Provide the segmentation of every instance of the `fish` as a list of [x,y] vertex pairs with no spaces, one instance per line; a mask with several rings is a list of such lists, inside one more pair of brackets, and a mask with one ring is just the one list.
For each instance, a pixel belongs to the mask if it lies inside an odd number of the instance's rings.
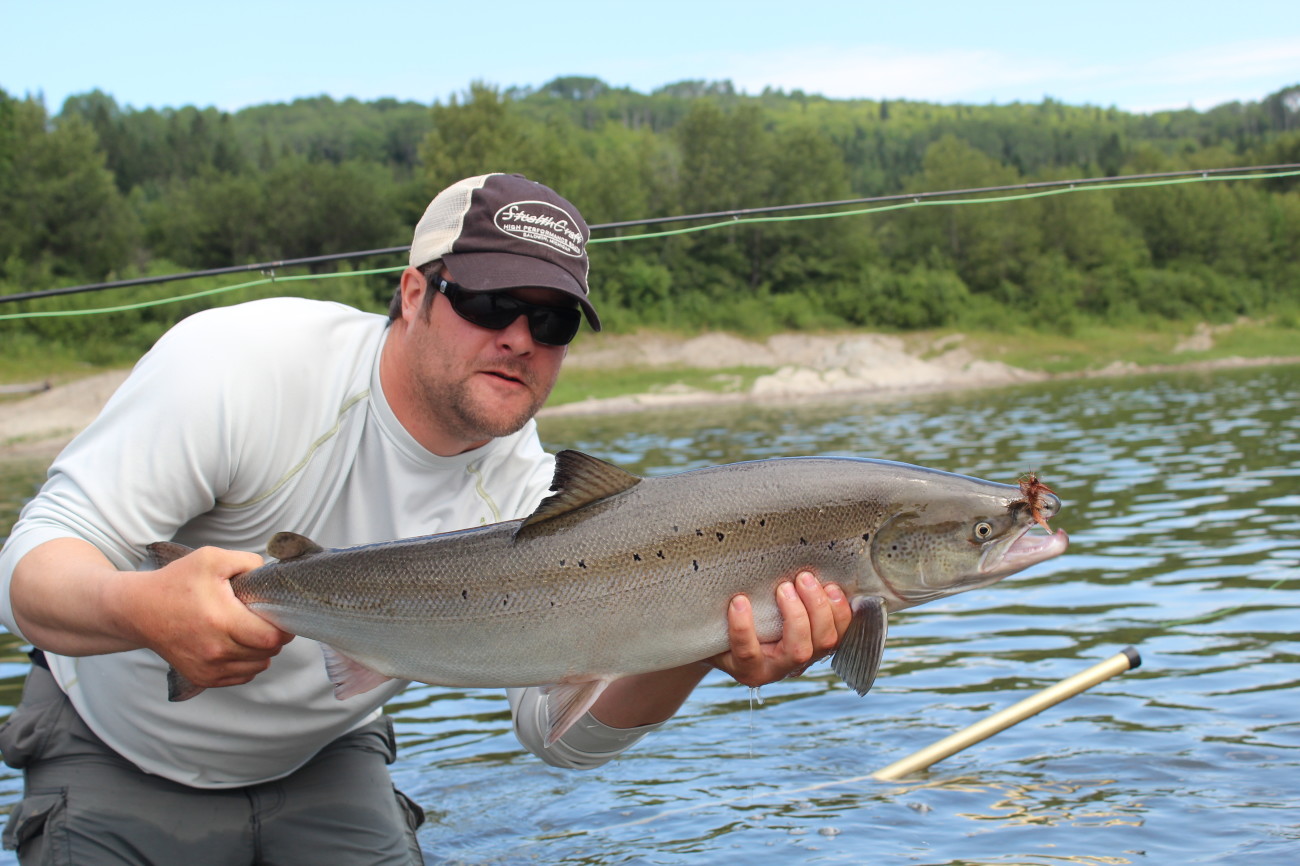
[[[804,570],[840,586],[850,600],[853,619],[832,658],[831,668],[861,696],[869,691],[880,668],[890,613],[986,585],[1065,552],[1069,536],[1046,525],[1061,509],[1061,499],[1042,485],[1010,485],[888,460],[833,456],[782,457],[713,466],[644,478],[580,451],[559,451],[550,495],[526,518],[433,535],[327,550],[300,534],[280,531],[267,546],[273,561],[230,579],[234,594],[253,611],[286,632],[319,641],[336,698],[344,700],[395,678],[452,687],[544,687],[548,696],[547,746],[554,743],[615,679],[702,661],[728,649],[727,607],[737,593],[749,596],[759,640],[778,640],[783,629],[774,590]],[[173,670],[168,677],[170,699],[186,700],[204,691]],[[172,541],[147,546],[156,567],[190,551]]]

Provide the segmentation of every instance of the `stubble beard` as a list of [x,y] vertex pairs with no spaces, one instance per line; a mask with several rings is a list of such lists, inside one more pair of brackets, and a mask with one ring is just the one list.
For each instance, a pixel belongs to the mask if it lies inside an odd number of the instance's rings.
[[526,405],[514,410],[503,408],[499,405],[490,405],[479,395],[475,393],[472,382],[477,373],[461,378],[424,382],[425,405],[431,419],[450,433],[465,442],[476,442],[510,435],[520,430],[541,408],[550,393],[550,387],[540,388],[533,372],[523,365],[503,365],[504,369],[527,386],[530,399]]

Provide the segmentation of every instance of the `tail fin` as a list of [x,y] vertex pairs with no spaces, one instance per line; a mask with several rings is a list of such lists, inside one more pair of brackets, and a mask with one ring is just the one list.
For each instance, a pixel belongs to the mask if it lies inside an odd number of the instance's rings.
[[193,551],[190,547],[174,542],[155,542],[146,546],[147,556],[146,561],[155,569],[163,567]]
[[188,700],[207,690],[203,687],[198,687],[173,667],[169,667],[167,676],[168,692],[168,700],[172,702],[179,702]]
[[[170,541],[166,542],[155,542],[146,546],[147,555],[146,560],[155,570],[161,568],[192,552],[193,549],[181,544]],[[167,676],[168,700],[174,702],[185,701],[203,692],[206,688],[198,687],[173,668],[169,667]]]

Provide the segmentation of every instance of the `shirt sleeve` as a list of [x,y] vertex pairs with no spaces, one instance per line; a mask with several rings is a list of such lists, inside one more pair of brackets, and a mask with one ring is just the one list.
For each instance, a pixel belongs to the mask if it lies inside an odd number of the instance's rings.
[[233,340],[192,319],[179,324],[145,355],[95,420],[54,460],[42,489],[25,508],[0,556],[0,619],[9,630],[19,635],[8,590],[16,564],[37,546],[58,538],[78,538],[93,544],[119,569],[136,568],[145,556],[144,546],[154,541],[169,540],[190,518],[210,510],[224,491],[234,471],[236,414],[230,402],[234,386],[227,359]]
[[590,769],[600,766],[617,757],[647,734],[661,727],[662,723],[624,729],[609,727],[588,713],[578,720],[562,737],[549,747],[543,745],[547,726],[547,698],[538,687],[508,689],[507,693],[513,716],[516,736],[527,749],[548,764],[565,769]]

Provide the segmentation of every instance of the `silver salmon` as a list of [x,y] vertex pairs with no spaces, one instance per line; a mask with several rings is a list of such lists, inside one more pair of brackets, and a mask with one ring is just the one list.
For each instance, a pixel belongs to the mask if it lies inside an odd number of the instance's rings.
[[[856,691],[865,695],[877,675],[886,638],[888,613],[991,583],[1063,552],[1069,543],[1065,531],[1030,532],[1057,514],[1061,500],[1036,479],[1014,486],[891,461],[838,457],[795,457],[743,462],[645,479],[578,451],[559,452],[551,495],[527,518],[418,538],[327,551],[295,532],[279,532],[267,547],[276,560],[230,580],[237,598],[284,631],[321,641],[337,698],[345,699],[393,678],[458,687],[548,686],[550,715],[547,743],[554,742],[615,679],[703,660],[728,649],[727,606],[738,592],[750,597],[760,640],[776,640],[783,630],[774,589],[804,569],[841,586],[851,601],[853,619],[831,666]],[[156,565],[166,564],[189,549],[164,541],[149,547]],[[173,701],[201,692],[173,671],[168,683]]]

